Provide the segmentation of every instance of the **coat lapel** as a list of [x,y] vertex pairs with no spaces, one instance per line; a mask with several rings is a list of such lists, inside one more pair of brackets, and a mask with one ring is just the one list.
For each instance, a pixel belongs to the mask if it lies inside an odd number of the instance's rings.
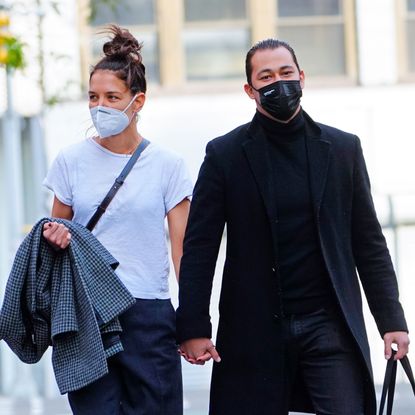
[[313,206],[315,214],[318,216],[326,183],[331,151],[331,146],[330,142],[322,138],[320,128],[311,119],[306,113],[304,113],[306,124],[306,146],[309,168],[310,188],[313,201]]
[[243,148],[256,181],[258,188],[263,200],[266,210],[268,216],[271,220],[276,218],[276,203],[274,193],[272,190],[272,170],[270,162],[268,149],[265,135],[257,120],[254,118],[248,130],[249,137],[243,144]]

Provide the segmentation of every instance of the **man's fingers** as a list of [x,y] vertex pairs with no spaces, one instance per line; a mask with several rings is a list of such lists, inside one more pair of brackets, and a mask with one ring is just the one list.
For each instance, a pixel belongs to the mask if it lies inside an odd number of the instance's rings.
[[391,358],[392,354],[392,350],[391,346],[392,342],[390,338],[389,340],[389,337],[385,336],[384,341],[384,347],[385,345],[384,351],[385,359],[389,360]]
[[402,349],[398,349],[398,350],[394,356],[394,360],[399,360],[403,358],[407,353],[407,351],[405,351]]
[[399,360],[403,358],[408,352],[409,348],[409,343],[405,342],[398,344],[398,350],[395,355],[394,358],[395,360]]
[[212,346],[208,348],[208,351],[211,356],[212,357],[214,361],[219,363],[221,360],[221,359],[217,351],[215,346],[213,344]]
[[[408,333],[403,331],[398,331],[394,332],[389,332],[384,335],[385,354],[385,358],[389,359],[393,356],[394,360],[400,360],[408,353],[410,340],[409,341]],[[392,345],[396,345],[397,349],[396,353],[392,351]]]

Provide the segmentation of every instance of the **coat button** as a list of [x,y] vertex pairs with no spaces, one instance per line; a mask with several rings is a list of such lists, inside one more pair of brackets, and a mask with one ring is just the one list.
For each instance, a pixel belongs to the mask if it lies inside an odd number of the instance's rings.
[[279,319],[279,315],[278,314],[274,314],[273,317],[276,321],[277,320]]
[[275,274],[276,270],[273,266],[272,271],[273,272],[274,272]]

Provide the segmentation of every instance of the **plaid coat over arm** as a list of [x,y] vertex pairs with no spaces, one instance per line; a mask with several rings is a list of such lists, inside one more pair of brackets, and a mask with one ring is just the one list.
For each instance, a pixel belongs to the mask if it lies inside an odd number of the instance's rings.
[[[122,330],[117,317],[136,301],[118,278],[114,271],[118,263],[97,239],[84,226],[62,219],[52,219],[64,224],[70,231],[72,236],[69,248],[56,253],[42,236],[43,225],[51,219],[45,218],[35,224],[18,249],[7,284],[2,308],[0,314],[0,339],[5,340],[15,354],[25,363],[35,363],[39,361],[49,345],[52,345],[52,361],[56,379],[59,389],[62,394],[82,388],[108,373],[107,358],[123,350],[118,335]],[[102,336],[106,332],[110,337],[110,342],[103,343]]]

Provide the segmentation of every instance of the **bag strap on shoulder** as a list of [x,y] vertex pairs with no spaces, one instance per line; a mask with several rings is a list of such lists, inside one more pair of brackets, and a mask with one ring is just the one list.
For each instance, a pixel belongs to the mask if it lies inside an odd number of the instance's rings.
[[88,230],[92,231],[101,217],[105,212],[107,208],[122,185],[141,154],[150,143],[148,140],[143,138],[140,144],[134,152],[118,177],[116,178],[114,183],[89,221],[86,226]]

